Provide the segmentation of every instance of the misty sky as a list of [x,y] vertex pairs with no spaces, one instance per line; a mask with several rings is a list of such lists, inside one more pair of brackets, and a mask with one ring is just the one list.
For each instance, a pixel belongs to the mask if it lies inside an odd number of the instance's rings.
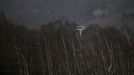
[[8,17],[15,22],[19,24],[42,24],[52,20],[61,19],[65,20],[74,21],[78,23],[85,23],[89,21],[91,17],[94,10],[98,8],[105,8],[114,6],[121,7],[124,3],[124,6],[126,2],[125,1],[132,3],[131,0],[0,0],[0,12],[4,12],[7,16]]

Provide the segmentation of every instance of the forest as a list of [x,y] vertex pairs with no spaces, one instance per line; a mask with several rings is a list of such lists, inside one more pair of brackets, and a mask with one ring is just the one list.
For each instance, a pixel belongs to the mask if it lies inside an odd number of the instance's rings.
[[132,30],[125,24],[119,27],[108,26],[102,27],[96,24],[90,25],[87,26],[86,30],[83,31],[82,36],[79,36],[77,29],[76,31],[76,26],[78,26],[75,22],[71,22],[58,20],[42,25],[38,25],[38,27],[36,28],[29,28],[23,25],[17,25],[11,21],[7,18],[6,18],[4,14],[1,14],[0,17],[0,75],[133,75],[134,73],[134,31]]

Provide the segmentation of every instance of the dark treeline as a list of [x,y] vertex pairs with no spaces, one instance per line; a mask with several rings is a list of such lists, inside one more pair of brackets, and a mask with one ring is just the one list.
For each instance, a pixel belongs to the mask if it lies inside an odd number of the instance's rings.
[[77,24],[73,23],[65,22],[58,20],[57,21],[48,23],[49,24],[39,26],[39,28],[29,29],[24,26],[16,25],[11,22],[3,15],[1,15],[0,18],[0,75],[133,75],[134,73],[134,44],[133,31],[129,30],[128,26],[123,26],[119,28],[113,27],[103,27],[96,25],[89,25],[85,31],[83,33],[81,38],[76,30],[76,28]]

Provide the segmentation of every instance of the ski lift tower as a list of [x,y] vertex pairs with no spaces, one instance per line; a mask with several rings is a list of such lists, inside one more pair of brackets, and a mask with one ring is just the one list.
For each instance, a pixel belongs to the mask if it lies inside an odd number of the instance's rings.
[[82,32],[87,28],[85,26],[81,25],[80,25],[76,27],[76,30],[80,31],[79,32],[80,38],[82,34]]

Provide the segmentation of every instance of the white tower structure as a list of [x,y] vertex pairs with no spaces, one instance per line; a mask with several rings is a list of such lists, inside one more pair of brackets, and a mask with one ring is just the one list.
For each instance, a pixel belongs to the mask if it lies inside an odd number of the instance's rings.
[[82,34],[82,32],[87,28],[84,26],[81,25],[77,26],[76,30],[80,31],[79,32],[80,38]]

